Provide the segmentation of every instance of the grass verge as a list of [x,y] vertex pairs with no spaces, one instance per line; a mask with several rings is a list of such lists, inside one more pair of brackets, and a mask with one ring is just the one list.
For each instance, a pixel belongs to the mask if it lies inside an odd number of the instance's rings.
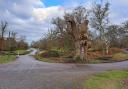
[[16,50],[15,52],[17,55],[19,51],[19,55],[24,55],[30,53],[32,51],[24,50]]
[[102,74],[97,74],[93,76],[92,76],[84,82],[84,89],[128,89],[128,86],[125,86],[122,81],[127,78],[128,78],[128,71],[109,71],[111,72],[100,73]]
[[16,58],[16,56],[14,55],[0,55],[0,64],[7,63],[15,60]]
[[31,50],[18,50],[14,51],[3,51],[2,54],[7,55],[18,55],[19,52],[19,55],[23,55],[27,54],[31,52]]

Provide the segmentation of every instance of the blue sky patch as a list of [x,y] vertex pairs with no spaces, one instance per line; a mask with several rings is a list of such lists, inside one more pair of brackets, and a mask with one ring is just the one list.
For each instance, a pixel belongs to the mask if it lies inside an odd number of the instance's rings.
[[42,0],[42,1],[46,7],[52,6],[63,5],[64,0]]

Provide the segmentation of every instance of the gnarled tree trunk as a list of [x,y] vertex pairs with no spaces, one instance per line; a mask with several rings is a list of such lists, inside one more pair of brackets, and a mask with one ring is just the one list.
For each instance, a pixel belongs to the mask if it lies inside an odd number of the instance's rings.
[[75,58],[76,58],[80,56],[80,50],[81,52],[80,47],[80,42],[78,41],[76,41],[74,42],[75,46]]
[[67,26],[69,30],[70,34],[72,34],[72,38],[74,39],[75,51],[75,56],[74,57],[75,59],[79,57],[81,60],[82,61],[84,62],[87,61],[87,53],[88,45],[87,47],[88,39],[88,31],[87,33],[88,27],[88,20],[85,20],[81,23],[77,23],[73,17],[72,16],[68,16],[66,17],[65,15],[65,19],[67,23]]

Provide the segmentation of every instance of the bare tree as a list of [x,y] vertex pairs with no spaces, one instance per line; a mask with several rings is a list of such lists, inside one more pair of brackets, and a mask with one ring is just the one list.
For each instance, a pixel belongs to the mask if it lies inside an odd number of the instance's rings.
[[57,48],[58,46],[60,50],[63,48],[67,48],[65,49],[69,48],[69,50],[74,48],[73,41],[74,37],[73,39],[71,35],[70,36],[67,30],[65,19],[59,18],[59,17],[55,19],[54,18],[52,22],[55,26],[55,30],[52,30],[53,39],[57,41],[56,42],[58,41],[57,45],[56,43]]
[[7,29],[8,23],[5,21],[1,21],[0,28],[0,52],[3,51],[4,41],[4,36]]
[[17,33],[13,31],[11,32],[11,36],[9,40],[10,40],[10,47],[11,51],[13,51],[17,49],[17,44],[16,39]]
[[128,20],[122,24],[125,25],[123,27],[126,34],[127,36],[128,34]]
[[69,46],[70,44],[70,48],[73,48],[75,52],[74,53],[74,59],[80,58],[83,62],[86,60],[87,60],[87,56],[88,40],[88,21],[87,19],[88,13],[86,9],[84,7],[80,6],[75,9],[70,13],[65,13],[65,15],[63,19],[58,17],[59,18],[53,19],[52,23],[55,25],[55,29],[52,33],[54,41],[58,40],[58,43],[56,43],[61,45],[61,47],[64,47],[67,42]]
[[[91,24],[93,28],[99,31],[99,36],[101,41],[103,41],[103,43],[104,43],[102,47],[103,51],[103,56],[105,52],[104,48],[105,49],[106,47],[108,53],[108,43],[109,43],[107,39],[105,37],[106,29],[108,25],[109,19],[108,21],[109,9],[109,3],[108,2],[104,4],[96,4],[92,6],[94,6],[92,12],[91,22],[93,22]],[[105,48],[104,46],[105,43]]]
[[11,33],[11,37],[15,40],[16,40],[17,33],[12,31]]
[[18,49],[23,50],[23,49],[27,49],[28,47],[28,43],[24,40],[26,40],[26,37],[25,36],[21,36],[19,39],[19,41],[17,43]]
[[76,8],[73,12],[74,13],[69,14],[65,14],[65,19],[67,26],[67,31],[72,37],[74,42],[75,48],[75,60],[77,57],[81,57],[80,58],[84,63],[87,59],[87,55],[88,43],[88,24],[89,20],[88,22],[87,17],[86,9],[82,7],[80,7]]

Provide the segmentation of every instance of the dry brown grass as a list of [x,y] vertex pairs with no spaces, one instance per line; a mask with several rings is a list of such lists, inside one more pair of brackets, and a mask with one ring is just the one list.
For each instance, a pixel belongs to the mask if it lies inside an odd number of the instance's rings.
[[115,60],[119,61],[128,59],[128,54],[122,53],[116,53],[118,54],[114,54],[112,58],[114,60]]
[[[122,53],[123,50],[119,48],[110,48],[109,50],[109,54],[105,55],[104,57],[103,54],[101,50],[97,51],[98,50],[92,50],[90,51],[89,49],[88,53],[88,57],[89,61],[96,61],[96,63],[99,62],[97,63],[101,63],[105,61],[105,62],[109,61],[107,62],[120,61],[127,59],[128,58],[128,54]],[[74,51],[66,52],[62,53],[64,54],[62,56],[61,53],[57,51],[53,51],[52,54],[50,54],[46,51],[41,53],[40,54],[41,57],[46,58],[54,62],[59,63],[76,63],[79,61],[76,61],[73,59],[74,55]]]
[[128,89],[128,78],[126,78],[121,81],[123,89]]
[[[103,52],[101,51],[89,51],[88,54],[88,58],[91,59],[95,59],[101,57],[103,57]],[[122,52],[123,50],[119,48],[110,48],[108,54],[105,54],[105,57],[112,57],[112,55]]]

